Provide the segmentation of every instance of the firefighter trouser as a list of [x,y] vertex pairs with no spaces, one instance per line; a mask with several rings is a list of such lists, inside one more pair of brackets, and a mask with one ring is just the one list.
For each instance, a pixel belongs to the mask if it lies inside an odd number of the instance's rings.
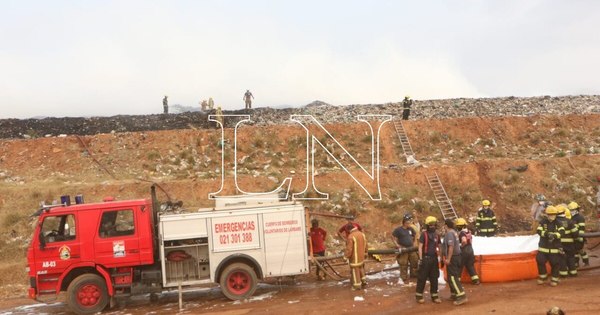
[[404,108],[403,110],[402,119],[404,120],[408,120],[410,113],[410,109],[408,108]]
[[425,287],[426,281],[429,280],[430,284],[430,289],[431,299],[433,300],[438,298],[438,284],[439,272],[438,261],[437,257],[427,256],[423,256],[421,264],[418,269],[418,273],[416,289],[416,299],[419,300],[423,299],[423,294]]
[[460,279],[462,271],[462,264],[460,255],[453,255],[450,262],[447,266],[447,281],[450,287],[451,292],[451,296],[459,299],[465,297],[465,292],[462,286]]
[[539,280],[545,281],[548,277],[546,266],[546,262],[549,262],[551,267],[551,281],[557,283],[559,282],[560,255],[557,249],[550,250],[546,249],[546,251],[557,251],[550,253],[542,252],[538,251],[536,258],[537,266],[538,268]]
[[563,244],[564,254],[560,254],[560,271],[559,273],[561,277],[572,276],[576,276],[577,274],[576,261],[575,256],[577,252],[575,248],[575,243],[569,243]]
[[578,266],[580,257],[582,259],[584,264],[589,264],[589,257],[587,253],[584,248],[584,242],[582,241],[576,241],[575,244],[576,256],[575,254],[576,265]]
[[417,277],[418,259],[418,252],[411,252],[399,254],[396,258],[400,268],[400,275],[402,280],[406,282],[409,278],[408,269],[410,263],[410,277]]
[[475,258],[473,250],[471,245],[466,245],[465,247],[461,248],[461,252],[462,264],[467,270],[470,276],[473,283],[477,283],[479,280],[479,278],[477,274],[474,266]]
[[478,236],[488,237],[492,237],[496,235],[496,233],[495,229],[482,229],[478,231]]
[[363,264],[364,265],[363,261],[358,263],[350,263],[352,288],[355,289],[360,289],[364,283],[366,286],[366,277]]

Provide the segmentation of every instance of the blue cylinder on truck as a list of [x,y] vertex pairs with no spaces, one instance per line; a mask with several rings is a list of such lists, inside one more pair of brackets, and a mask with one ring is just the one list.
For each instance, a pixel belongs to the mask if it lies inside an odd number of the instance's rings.
[[83,204],[84,202],[84,200],[83,195],[80,194],[75,196],[75,203],[78,204]]
[[64,195],[60,197],[61,201],[61,204],[65,204],[66,206],[70,206],[71,202],[70,197],[69,195]]

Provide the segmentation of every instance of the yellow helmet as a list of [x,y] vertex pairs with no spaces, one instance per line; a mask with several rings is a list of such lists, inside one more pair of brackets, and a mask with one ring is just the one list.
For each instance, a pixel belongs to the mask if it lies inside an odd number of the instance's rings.
[[565,204],[560,204],[555,206],[558,212],[558,214],[562,214],[566,212],[567,209],[568,211],[568,209]]
[[575,202],[570,202],[568,205],[568,209],[571,210],[579,209],[579,205]]
[[557,207],[550,205],[545,209],[545,213],[548,215],[555,215],[559,213]]
[[409,95],[405,95],[405,97],[406,99],[410,99],[410,96]]
[[490,206],[491,202],[488,200],[483,200],[482,203],[483,206]]
[[430,225],[438,223],[437,222],[437,221],[436,217],[432,216],[428,216],[427,218],[426,216],[425,223],[426,225]]
[[566,208],[565,212],[565,216],[567,219],[571,219],[572,217],[571,211],[567,208]]
[[467,224],[466,220],[463,218],[458,218],[457,220],[456,218],[455,225],[458,226],[466,226]]

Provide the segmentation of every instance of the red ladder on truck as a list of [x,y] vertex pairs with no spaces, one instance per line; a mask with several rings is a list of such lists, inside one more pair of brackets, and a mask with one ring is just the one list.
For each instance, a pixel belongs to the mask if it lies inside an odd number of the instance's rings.
[[447,194],[439,177],[436,171],[433,175],[426,175],[427,180],[429,185],[433,192],[444,219],[450,219],[454,220],[458,218],[458,217],[450,199]]

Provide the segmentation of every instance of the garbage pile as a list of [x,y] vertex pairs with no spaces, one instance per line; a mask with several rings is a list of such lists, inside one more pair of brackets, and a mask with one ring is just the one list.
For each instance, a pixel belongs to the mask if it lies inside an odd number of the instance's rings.
[[[215,112],[187,112],[178,114],[134,116],[123,115],[108,117],[72,118],[74,117],[33,119],[0,119],[0,138],[32,138],[65,134],[91,135],[101,133],[200,128],[215,128],[215,122],[208,122],[208,115]],[[536,97],[528,97],[480,98],[476,99],[466,98],[431,100],[415,100],[411,110],[410,119],[436,119],[468,117],[555,115],[600,113],[600,95],[580,95],[555,97],[546,96]],[[328,104],[322,101],[315,101],[303,107],[276,109],[266,107],[249,110],[223,111],[224,114],[250,115],[253,125],[297,124],[290,120],[290,115],[312,115],[322,123],[343,123],[356,122],[356,115],[386,115],[401,116],[402,106],[400,102],[393,103],[337,106]],[[234,123],[225,121],[225,127],[233,127]]]

